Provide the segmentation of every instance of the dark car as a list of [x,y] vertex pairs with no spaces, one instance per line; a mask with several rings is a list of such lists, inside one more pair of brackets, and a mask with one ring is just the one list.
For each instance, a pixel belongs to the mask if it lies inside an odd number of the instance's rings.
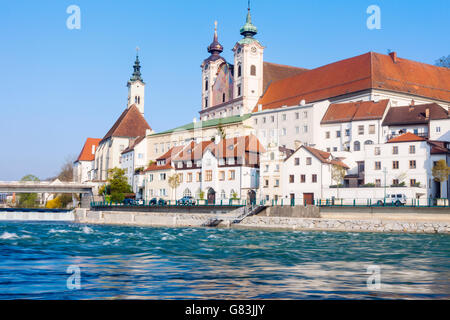
[[158,201],[157,198],[152,198],[149,202],[150,205],[157,205]]
[[194,205],[195,203],[195,199],[191,196],[185,196],[176,202],[178,203],[176,204],[181,205]]
[[158,205],[161,206],[165,206],[167,204],[166,200],[165,200],[161,198],[158,200]]
[[137,202],[133,199],[131,199],[127,198],[129,199],[124,199],[124,205],[135,205],[136,203]]

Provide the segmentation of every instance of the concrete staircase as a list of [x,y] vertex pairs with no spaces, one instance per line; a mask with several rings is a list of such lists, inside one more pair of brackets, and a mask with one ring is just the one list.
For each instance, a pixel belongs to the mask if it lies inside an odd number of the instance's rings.
[[244,206],[230,212],[226,214],[217,215],[207,220],[202,226],[207,227],[217,227],[220,223],[225,223],[229,226],[233,224],[237,224],[244,220],[246,217],[257,214],[266,208],[264,206],[255,204],[255,205]]

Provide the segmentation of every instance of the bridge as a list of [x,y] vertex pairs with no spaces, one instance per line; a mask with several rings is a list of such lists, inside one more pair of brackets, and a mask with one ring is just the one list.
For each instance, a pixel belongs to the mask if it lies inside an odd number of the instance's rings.
[[81,194],[81,207],[89,207],[95,185],[91,184],[71,182],[62,182],[58,179],[54,181],[0,181],[0,193],[58,193],[77,194]]

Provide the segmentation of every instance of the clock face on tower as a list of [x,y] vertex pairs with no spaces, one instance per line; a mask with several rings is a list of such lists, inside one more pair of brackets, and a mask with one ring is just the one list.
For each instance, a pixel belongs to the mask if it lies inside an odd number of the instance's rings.
[[256,53],[257,50],[256,47],[252,47],[251,50],[252,53]]

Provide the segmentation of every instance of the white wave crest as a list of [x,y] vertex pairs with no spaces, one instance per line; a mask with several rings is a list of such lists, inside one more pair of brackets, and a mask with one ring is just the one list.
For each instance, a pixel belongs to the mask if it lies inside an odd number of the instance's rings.
[[82,232],[86,234],[89,234],[94,232],[93,229],[87,226],[85,226],[82,228]]
[[0,237],[0,239],[17,239],[20,237],[15,233],[4,232]]

